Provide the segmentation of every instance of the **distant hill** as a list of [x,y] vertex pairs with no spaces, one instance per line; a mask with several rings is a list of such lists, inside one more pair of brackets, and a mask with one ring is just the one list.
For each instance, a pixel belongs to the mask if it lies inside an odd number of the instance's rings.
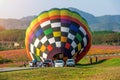
[[19,20],[23,21],[30,21],[36,17],[37,16],[26,16],[28,17],[24,17]]
[[[69,9],[73,11],[78,12],[83,18],[87,20],[88,23],[91,30],[94,31],[113,31],[120,32],[120,15],[109,15],[99,16],[95,16],[91,14],[80,10],[75,8],[70,7]],[[0,25],[5,27],[7,29],[26,29],[29,25],[31,21],[32,20],[34,20],[32,19],[36,17],[35,15],[33,16],[27,16],[20,19],[0,19]]]
[[80,14],[83,18],[87,20],[89,24],[91,24],[98,23],[98,22],[97,18],[93,15],[89,13],[81,11],[81,10],[74,8],[70,7],[69,9],[72,11],[74,11]]
[[105,16],[96,17],[98,21],[104,23],[104,22],[109,23],[120,23],[120,15],[103,15]]
[[111,22],[107,23],[108,22],[105,22],[101,23],[91,24],[90,26],[92,29],[92,31],[111,31],[120,32],[120,23]]
[[4,26],[6,29],[24,29],[28,27],[31,21],[32,20],[26,20],[12,19],[0,19],[0,25]]
[[90,25],[91,28],[94,28],[91,30],[96,31],[103,31],[104,30],[109,31],[113,31],[120,32],[120,15],[104,15],[106,16],[102,16],[96,17],[99,23],[95,23]]
[[78,10],[80,9],[72,8],[70,7],[69,9],[73,11],[78,12],[82,17],[86,19],[88,23],[91,30],[94,31],[113,31],[120,32],[120,15],[109,15],[99,16],[97,17],[89,13]]

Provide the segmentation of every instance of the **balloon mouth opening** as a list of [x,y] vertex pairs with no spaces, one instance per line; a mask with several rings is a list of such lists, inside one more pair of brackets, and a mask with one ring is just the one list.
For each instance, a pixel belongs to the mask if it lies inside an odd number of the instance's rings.
[[64,53],[57,53],[57,54],[53,56],[52,60],[61,60],[66,61],[68,58],[68,56],[65,56]]
[[47,56],[47,59],[58,60],[64,60],[64,61],[68,59],[68,56],[64,55],[66,54],[60,49],[62,48],[56,48],[50,52],[49,53]]
[[58,53],[54,55],[52,59],[54,60],[63,59],[63,53]]

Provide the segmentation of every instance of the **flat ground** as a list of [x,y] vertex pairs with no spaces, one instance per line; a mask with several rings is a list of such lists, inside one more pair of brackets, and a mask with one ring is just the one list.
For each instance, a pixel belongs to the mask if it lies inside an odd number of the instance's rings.
[[0,75],[0,80],[120,80],[120,58],[116,58],[108,59],[99,60],[98,62],[93,61],[93,64],[89,64],[89,62],[88,58],[86,58],[82,59],[75,67],[70,67],[54,68],[55,67],[51,68],[50,67],[48,68],[41,68],[26,70],[17,71],[5,72],[1,72]]
[[[84,57],[75,67],[70,67],[54,68],[41,68],[26,70],[15,71],[5,72],[1,72],[0,75],[0,80],[120,80],[120,56],[107,56],[103,57],[98,57],[98,61],[97,63],[95,57],[92,58],[92,62],[94,63],[90,64],[89,56],[88,58]],[[13,67],[20,66],[22,65],[24,61],[28,61],[29,59],[27,57],[25,49],[20,49],[18,50],[0,51],[0,55],[2,58],[6,58],[14,61],[12,62],[14,63],[8,63],[0,64],[0,67]],[[114,54],[120,53],[120,46],[92,46],[88,54],[92,55],[101,54],[111,54],[116,53]]]

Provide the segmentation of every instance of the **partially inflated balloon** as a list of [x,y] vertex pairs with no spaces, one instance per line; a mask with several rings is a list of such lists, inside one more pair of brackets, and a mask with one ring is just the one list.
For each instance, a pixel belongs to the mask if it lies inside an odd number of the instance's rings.
[[48,59],[52,59],[58,54],[62,54],[63,56],[62,55],[63,59],[65,57],[70,58],[74,58],[76,62],[77,62],[86,55],[91,45],[91,36],[89,28],[88,30],[88,25],[85,19],[81,17],[78,13],[71,11],[68,9],[51,9],[51,10],[43,12],[38,16],[34,19],[32,21],[26,32],[26,37],[25,42],[27,53],[30,59],[38,61]]

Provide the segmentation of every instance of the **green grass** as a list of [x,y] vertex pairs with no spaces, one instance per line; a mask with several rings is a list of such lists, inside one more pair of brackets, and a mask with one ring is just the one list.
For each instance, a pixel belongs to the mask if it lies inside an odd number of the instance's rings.
[[[91,66],[91,64],[89,64],[89,60],[85,58],[81,60],[80,63],[77,64],[76,67],[71,67],[55,68],[41,68],[29,70],[14,71],[8,72],[4,72],[0,73],[0,80],[119,80],[120,78],[120,59],[118,58],[112,58],[114,59],[100,61],[97,63],[94,62]],[[84,64],[82,63],[87,62]]]
[[112,58],[114,59],[106,60],[104,63],[104,65],[107,66],[120,66],[120,58]]
[[5,72],[0,74],[0,78],[1,78],[0,80],[66,80],[64,79],[73,80],[79,80],[79,79],[84,77],[84,78],[88,76],[86,75],[91,75],[99,72],[99,70],[94,70],[93,72],[93,69],[91,69],[87,68],[89,69],[84,68],[86,69],[82,68],[83,69],[77,68],[70,68],[64,67],[66,68],[44,68],[29,70],[18,71],[10,72]]
[[89,58],[83,58],[79,63],[81,64],[78,64],[78,67],[82,66],[83,67],[101,67],[99,66],[104,67],[113,67],[116,66],[114,67],[120,66],[120,58],[116,58],[108,59],[98,60],[98,61],[97,63],[94,57],[92,60],[92,64],[90,64],[90,62]]

